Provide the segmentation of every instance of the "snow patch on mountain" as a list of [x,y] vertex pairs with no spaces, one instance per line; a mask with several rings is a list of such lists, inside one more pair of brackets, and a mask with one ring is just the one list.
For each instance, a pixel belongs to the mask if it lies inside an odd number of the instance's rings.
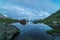
[[7,17],[9,16],[5,15],[3,16]]

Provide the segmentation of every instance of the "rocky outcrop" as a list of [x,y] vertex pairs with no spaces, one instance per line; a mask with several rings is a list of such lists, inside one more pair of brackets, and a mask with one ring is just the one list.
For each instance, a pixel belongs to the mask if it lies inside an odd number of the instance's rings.
[[12,40],[15,36],[16,35],[19,33],[19,28],[18,30],[15,26],[7,24],[7,25],[3,23],[2,25],[0,22],[0,40]]
[[18,28],[15,26],[8,23],[12,22],[10,23],[17,22],[13,20],[15,19],[12,19],[1,14],[0,15],[0,40],[11,40],[20,32]]

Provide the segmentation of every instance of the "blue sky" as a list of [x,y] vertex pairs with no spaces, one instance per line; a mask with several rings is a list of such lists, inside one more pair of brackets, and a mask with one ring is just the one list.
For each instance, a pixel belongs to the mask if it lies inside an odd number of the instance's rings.
[[57,4],[58,5],[60,5],[60,0],[50,0],[53,2]]
[[[43,10],[44,11],[51,13],[56,11],[60,9],[60,0],[0,0],[0,2],[5,3],[3,4],[5,5],[9,3],[15,5],[15,4],[19,6],[22,5],[28,8],[30,7],[31,8],[37,11]],[[0,4],[1,4],[2,3],[0,3]]]
[[[4,13],[6,14],[6,13],[9,13],[9,15],[12,13],[16,15],[16,14],[19,14],[19,17],[20,15],[24,14],[24,17],[26,15],[26,16],[30,16],[32,18],[32,16],[33,16],[33,18],[36,16],[36,17],[41,17],[43,15],[44,18],[44,15],[46,16],[47,15],[49,14],[49,15],[56,11],[60,9],[60,0],[0,0],[0,8],[7,9],[4,11],[9,10],[10,11],[5,13],[5,12],[0,10],[0,13],[3,13],[4,14]],[[39,15],[39,16],[37,16],[37,15]],[[38,14],[36,15],[36,14]],[[9,7],[10,7],[10,8]],[[25,14],[24,13],[25,13]],[[27,15],[28,14],[28,15]],[[34,16],[33,15],[34,15]]]
[[[18,5],[19,3],[21,4],[21,3],[27,6],[26,6],[36,10],[36,11],[42,10],[51,13],[54,12],[60,9],[60,0],[13,0],[14,1],[17,2]],[[20,3],[20,2],[22,2]]]

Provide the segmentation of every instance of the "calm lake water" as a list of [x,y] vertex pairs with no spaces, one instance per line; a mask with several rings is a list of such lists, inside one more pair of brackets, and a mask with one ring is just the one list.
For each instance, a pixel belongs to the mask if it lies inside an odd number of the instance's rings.
[[30,22],[31,23],[27,23],[26,25],[20,25],[19,23],[13,24],[16,25],[19,30],[20,28],[20,33],[17,37],[16,36],[14,40],[25,40],[25,38],[29,38],[35,40],[53,40],[55,38],[45,32],[48,30],[49,30],[53,29],[48,26],[47,25],[38,23],[39,24],[34,24]]

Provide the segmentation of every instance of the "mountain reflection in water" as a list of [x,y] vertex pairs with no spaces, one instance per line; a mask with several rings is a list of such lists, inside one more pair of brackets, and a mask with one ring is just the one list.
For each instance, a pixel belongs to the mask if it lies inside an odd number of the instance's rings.
[[29,38],[35,40],[53,40],[53,37],[52,36],[47,34],[46,31],[49,30],[53,29],[48,26],[44,24],[38,24],[28,23],[25,25],[20,25],[19,23],[15,23],[15,24],[12,25],[16,25],[20,30],[20,34],[13,40],[25,40],[25,38]]

